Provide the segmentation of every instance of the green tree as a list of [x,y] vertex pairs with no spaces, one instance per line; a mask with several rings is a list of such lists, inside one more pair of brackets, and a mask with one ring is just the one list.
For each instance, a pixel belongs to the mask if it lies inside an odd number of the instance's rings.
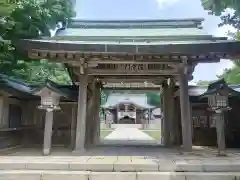
[[[203,7],[207,10],[212,14],[218,16],[220,16],[223,22],[219,25],[230,25],[237,29],[238,30],[240,30],[240,1],[238,0],[201,0],[202,2]],[[234,64],[232,68],[226,69],[224,71],[219,77],[220,78],[224,78],[227,83],[232,84],[240,84],[240,60],[234,60],[233,62]],[[235,39],[240,40],[240,33],[238,32],[234,33],[229,34]],[[233,10],[231,11],[225,11],[229,9]]]
[[[66,73],[61,73],[65,68],[61,65],[52,63],[48,63],[43,61],[34,62],[30,59],[17,51],[15,45],[18,40],[26,38],[31,39],[37,39],[43,36],[51,37],[51,30],[55,30],[59,25],[65,26],[69,21],[74,14],[70,0],[0,0],[0,68],[0,72],[10,76],[21,78],[27,81],[42,81],[42,79],[49,77],[58,81],[65,81],[65,77]],[[53,78],[54,75],[61,76],[59,77]]]
[[151,105],[155,106],[159,106],[160,104],[160,94],[159,93],[149,92],[147,93],[146,94],[148,99],[148,103]]
[[212,81],[203,81],[201,80],[197,82],[197,85],[200,86],[205,86],[209,85]]
[[[68,73],[67,74],[66,68],[62,65],[64,64],[57,63],[53,63],[49,62],[46,60],[41,60],[39,61],[31,61],[27,63],[28,69],[24,69],[23,72],[24,70],[23,74],[26,75],[26,74],[28,75],[24,77],[25,81],[32,84],[38,83],[42,83],[43,82],[47,79],[49,79],[60,84],[71,84],[71,80]],[[19,71],[15,73],[17,74],[22,74],[22,70],[18,70],[18,69],[14,71]]]
[[230,84],[240,84],[240,65],[238,63],[238,61],[237,61],[232,68],[228,69],[225,69],[223,73],[223,74],[220,75],[219,78],[224,78],[227,83]]
[[[204,9],[208,10],[209,12],[210,13],[217,16],[221,16],[222,22],[220,25],[222,25],[226,24],[231,25],[237,29],[240,29],[240,1],[238,0],[201,0],[203,5]],[[231,11],[225,11],[229,9],[233,10],[233,12]]]

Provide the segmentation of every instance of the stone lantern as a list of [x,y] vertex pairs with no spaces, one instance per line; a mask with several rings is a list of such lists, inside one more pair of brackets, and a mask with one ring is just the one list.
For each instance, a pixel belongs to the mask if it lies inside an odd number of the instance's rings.
[[209,109],[207,109],[213,113],[212,115],[215,116],[216,122],[217,139],[218,149],[218,155],[223,156],[225,156],[225,132],[224,130],[225,128],[224,113],[232,108],[229,107],[228,98],[231,94],[233,90],[230,88],[228,86],[223,79],[209,85],[207,91],[201,96],[209,98],[208,99],[208,101]]
[[220,111],[230,110],[228,102],[228,92],[220,93],[215,92],[215,93],[208,95],[208,104],[210,108],[209,110],[217,112]]
[[40,96],[41,98],[40,105],[37,107],[46,111],[45,122],[44,136],[43,153],[45,155],[49,155],[51,151],[51,142],[52,136],[53,118],[53,114],[55,110],[59,110],[61,109],[59,105],[60,101],[61,94],[59,93],[57,89],[53,88],[54,87],[54,83],[49,81],[47,81],[45,85],[35,90],[34,94]]
[[39,109],[43,109],[47,111],[61,110],[59,109],[61,109],[59,105],[60,99],[60,95],[46,88],[42,90],[39,94],[41,98],[41,103],[38,107]]

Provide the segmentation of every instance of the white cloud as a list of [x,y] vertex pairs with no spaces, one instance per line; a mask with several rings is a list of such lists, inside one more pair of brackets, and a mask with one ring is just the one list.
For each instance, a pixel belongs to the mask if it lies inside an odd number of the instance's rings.
[[161,8],[172,5],[173,4],[179,1],[180,0],[156,0],[158,4],[158,7]]
[[223,36],[228,37],[228,33],[231,32],[233,33],[236,32],[236,29],[229,25],[226,25],[221,27],[216,29],[214,33],[215,36]]
[[216,75],[221,75],[224,71],[226,69],[232,68],[234,64],[233,63],[232,61],[223,59],[216,65],[218,66],[218,70],[216,71]]

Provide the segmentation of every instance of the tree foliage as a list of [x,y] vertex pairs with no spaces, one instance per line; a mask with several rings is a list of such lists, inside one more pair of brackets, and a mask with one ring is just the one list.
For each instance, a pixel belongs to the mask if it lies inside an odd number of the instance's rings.
[[148,100],[148,104],[155,106],[159,106],[160,104],[160,94],[159,93],[149,92],[147,93],[146,93]]
[[[220,25],[224,25],[226,24],[231,25],[237,29],[240,29],[240,1],[238,0],[201,0],[203,5],[204,9],[208,10],[209,12],[210,13],[217,16],[221,16],[222,22]],[[225,11],[229,9],[233,10],[233,12],[229,11]]]
[[201,80],[197,82],[197,85],[200,86],[207,86],[213,81],[205,81]]
[[[16,51],[15,43],[21,39],[37,39],[43,36],[51,37],[51,31],[56,29],[59,25],[59,24],[66,25],[67,23],[74,14],[72,8],[71,1],[67,0],[0,0],[0,71],[5,74],[9,76],[14,76],[31,82],[35,80],[37,81],[41,81],[45,78],[49,77],[58,80],[65,81],[66,71],[64,74],[65,68],[61,65],[52,63],[48,63],[45,61],[34,61]],[[52,77],[57,74],[64,77],[53,78]]]
[[[238,0],[201,0],[202,2],[203,7],[207,10],[212,14],[217,16],[221,16],[222,22],[220,25],[230,25],[237,29],[238,30],[240,30],[240,1]],[[234,60],[233,62],[234,64],[232,68],[226,69],[224,71],[218,78],[224,78],[227,83],[232,84],[240,84],[240,60]],[[235,39],[240,40],[240,33],[238,32],[234,34],[233,33],[229,34]],[[233,10],[233,12],[229,11],[225,11],[229,9]]]
[[229,69],[225,69],[222,75],[219,76],[219,78],[224,78],[227,83],[230,84],[240,84],[240,66],[236,64],[235,63],[233,67]]

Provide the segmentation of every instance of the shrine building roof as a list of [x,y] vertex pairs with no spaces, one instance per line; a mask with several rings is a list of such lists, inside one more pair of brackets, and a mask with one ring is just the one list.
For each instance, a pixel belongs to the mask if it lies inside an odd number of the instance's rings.
[[[55,35],[50,38],[43,37],[39,39],[32,40],[28,39],[21,40],[18,45],[19,49],[29,52],[31,58],[68,59],[81,58],[85,54],[96,55],[103,54],[114,55],[118,54],[139,55],[181,55],[188,56],[192,59],[197,59],[202,62],[217,61],[221,58],[236,58],[240,53],[240,42],[227,40],[227,37],[215,37],[205,32],[201,26],[203,19],[187,19],[153,20],[135,20],[127,21],[123,20],[115,21],[105,21],[81,20],[73,19],[66,28],[62,28],[56,31]],[[62,53],[60,57],[58,53]]]
[[[153,20],[117,21],[95,21],[73,20],[66,29],[62,29],[57,31],[55,36],[51,39],[65,40],[82,41],[110,42],[134,42],[136,43],[165,41],[198,40],[208,40],[214,37],[208,34],[202,29],[201,24],[202,19],[194,19],[184,20],[178,19],[180,20]],[[216,38],[219,39],[226,39],[224,38]]]
[[144,94],[137,94],[119,93],[113,93],[108,96],[107,101],[104,105],[100,106],[103,108],[110,109],[116,108],[118,105],[123,104],[132,104],[138,108],[141,109],[150,109],[155,108],[155,107],[148,104],[147,96]]
[[[48,80],[44,83],[36,85],[27,84],[22,81],[11,78],[5,75],[0,74],[0,93],[4,92],[12,96],[20,98],[27,99],[38,98],[34,94],[38,91],[46,87],[66,98],[66,99],[76,101],[78,94],[78,86],[74,85],[60,85]],[[108,98],[107,102],[101,107],[113,107],[120,103],[132,103],[137,105],[140,107],[149,108],[153,107],[147,103],[147,96],[142,94],[124,93],[126,94],[120,93],[112,93]],[[209,93],[209,86],[188,86],[188,93],[190,97],[197,97],[202,96],[206,93]],[[230,91],[232,96],[240,96],[240,84],[226,84],[226,86]],[[217,85],[222,84],[218,81],[212,85],[214,85],[214,91],[220,87],[216,86]],[[178,95],[180,91],[176,90],[176,95]],[[143,89],[143,86],[138,88]],[[137,86],[136,89],[137,91]]]
[[66,99],[70,100],[74,100],[77,99],[78,93],[78,89],[79,88],[74,85],[60,85],[53,82],[49,80],[47,80],[43,83],[35,85],[28,84],[23,82],[23,81],[12,78],[2,74],[0,74],[0,91],[9,94],[9,96],[12,96],[25,99],[30,99],[39,98],[34,94],[38,91],[44,88],[49,88],[50,90],[55,92],[59,94]]
[[[189,86],[188,91],[189,96],[194,97],[203,96],[207,91],[208,93],[208,86]],[[230,84],[228,85],[227,85],[229,89],[233,92],[235,92],[231,95],[235,96],[239,96],[240,94],[240,85],[238,84]],[[179,92],[175,92],[178,93],[179,95]]]

